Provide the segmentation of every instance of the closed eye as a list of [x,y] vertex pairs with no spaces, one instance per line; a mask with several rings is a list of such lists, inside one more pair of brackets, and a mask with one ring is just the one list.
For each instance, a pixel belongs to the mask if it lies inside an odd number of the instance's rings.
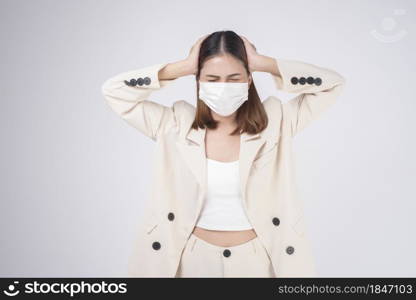
[[[231,79],[231,81],[238,81],[241,79]],[[217,80],[207,80],[210,82],[214,82]]]

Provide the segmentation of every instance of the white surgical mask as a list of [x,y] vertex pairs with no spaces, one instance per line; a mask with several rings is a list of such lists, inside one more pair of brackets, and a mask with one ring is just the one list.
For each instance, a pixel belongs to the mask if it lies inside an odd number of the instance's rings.
[[246,82],[239,83],[217,82],[203,82],[199,81],[199,98],[208,106],[218,114],[222,116],[226,116],[230,115],[236,111],[244,102],[248,100],[248,83]]

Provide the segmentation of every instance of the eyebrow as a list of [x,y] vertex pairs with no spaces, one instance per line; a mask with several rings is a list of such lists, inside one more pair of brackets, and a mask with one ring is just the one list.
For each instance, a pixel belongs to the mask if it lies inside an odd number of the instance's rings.
[[[209,74],[206,75],[207,77],[220,78],[220,76]],[[237,75],[241,75],[241,73],[234,73],[227,76],[228,77],[232,77]]]

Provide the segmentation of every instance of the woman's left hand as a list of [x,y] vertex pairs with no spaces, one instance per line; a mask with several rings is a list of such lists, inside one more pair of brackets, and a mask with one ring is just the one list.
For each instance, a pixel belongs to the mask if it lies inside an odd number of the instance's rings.
[[257,65],[258,67],[258,63],[261,59],[261,55],[257,53],[256,47],[246,38],[245,37],[240,35],[241,38],[243,39],[245,47],[247,54],[250,72],[253,72],[258,70]]

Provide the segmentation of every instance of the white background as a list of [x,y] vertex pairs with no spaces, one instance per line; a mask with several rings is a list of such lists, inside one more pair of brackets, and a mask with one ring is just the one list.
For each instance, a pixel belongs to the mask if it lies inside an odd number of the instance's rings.
[[[185,58],[194,42],[201,36],[219,30],[232,30],[247,37],[261,54],[278,58],[295,59],[335,70],[346,78],[346,87],[334,106],[295,138],[294,143],[299,191],[304,202],[307,225],[320,276],[334,277],[373,276],[416,276],[415,207],[415,94],[415,1],[409,1],[97,1],[8,1],[0,1],[0,66],[1,107],[0,112],[1,150],[0,223],[0,276],[125,276],[136,224],[148,195],[154,142],[127,125],[106,105],[100,89],[104,80],[120,72],[164,62],[172,62]],[[195,104],[195,77],[187,76],[178,79],[175,84],[154,93],[150,99],[167,105],[182,98]],[[268,73],[254,73],[255,84],[262,99],[275,94],[285,101],[296,95],[279,92]]]

